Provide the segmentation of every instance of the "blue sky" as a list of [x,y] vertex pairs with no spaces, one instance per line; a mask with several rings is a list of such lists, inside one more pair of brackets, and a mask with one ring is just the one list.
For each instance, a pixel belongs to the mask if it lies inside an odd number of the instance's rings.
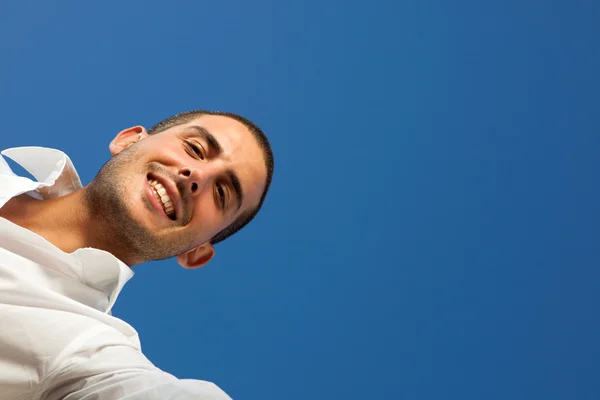
[[147,127],[175,113],[198,108],[238,112],[257,122],[269,134],[277,159],[272,191],[257,219],[241,233],[217,246],[216,260],[199,271],[185,271],[172,260],[137,266],[113,313],[138,329],[145,354],[159,367],[180,377],[212,380],[236,399],[596,399],[600,397],[599,249],[600,56],[600,4],[592,1],[516,1],[486,2],[463,1],[278,2],[274,1],[104,2],[102,8],[76,2],[3,2],[0,6],[0,108],[2,112],[1,148],[35,144],[61,149],[69,155],[87,184],[109,156],[108,143],[121,129],[139,124]]

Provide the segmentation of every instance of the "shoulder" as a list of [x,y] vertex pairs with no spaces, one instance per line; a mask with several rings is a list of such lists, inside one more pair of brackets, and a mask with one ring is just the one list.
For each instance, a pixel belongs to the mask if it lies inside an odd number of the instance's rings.
[[115,329],[98,327],[84,333],[75,339],[71,349],[65,349],[68,355],[64,362],[53,371],[43,386],[43,391],[37,396],[46,400],[72,400],[90,397],[105,399],[140,400],[161,400],[166,398],[189,399],[231,400],[229,396],[213,383],[199,380],[180,380],[154,366],[131,340]]

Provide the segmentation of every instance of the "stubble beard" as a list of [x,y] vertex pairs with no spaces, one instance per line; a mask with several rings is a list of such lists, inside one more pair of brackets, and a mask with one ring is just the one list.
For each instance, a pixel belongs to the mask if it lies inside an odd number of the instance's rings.
[[157,237],[152,230],[136,219],[132,214],[128,206],[137,197],[141,197],[144,193],[132,193],[130,188],[140,186],[132,184],[134,179],[145,173],[143,166],[131,168],[136,162],[138,156],[135,145],[122,151],[105,163],[96,176],[86,189],[85,198],[86,204],[92,218],[95,222],[91,228],[100,241],[105,243],[110,252],[122,260],[133,260],[138,263],[169,258],[178,254],[184,250],[183,246],[177,246]]

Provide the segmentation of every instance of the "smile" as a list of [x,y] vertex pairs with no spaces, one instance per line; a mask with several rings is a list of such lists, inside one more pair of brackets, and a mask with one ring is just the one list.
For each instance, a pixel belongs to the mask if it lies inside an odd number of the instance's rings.
[[165,213],[171,220],[175,220],[175,210],[173,202],[163,185],[156,180],[150,179],[149,178],[148,182],[151,187],[152,191],[159,203],[162,207]]

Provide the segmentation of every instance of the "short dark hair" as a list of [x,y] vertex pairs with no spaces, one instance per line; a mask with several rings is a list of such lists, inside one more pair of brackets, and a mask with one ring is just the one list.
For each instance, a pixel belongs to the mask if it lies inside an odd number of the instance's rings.
[[174,115],[158,123],[149,130],[148,134],[155,134],[166,130],[175,126],[187,123],[203,115],[219,115],[231,118],[243,124],[252,133],[263,153],[267,174],[265,188],[260,199],[257,207],[243,213],[233,222],[227,227],[219,232],[211,239],[210,243],[214,245],[224,240],[240,230],[250,222],[256,215],[260,209],[263,203],[270,186],[274,169],[274,159],[272,150],[269,142],[263,131],[253,122],[239,115],[228,112],[197,110],[193,110]]

